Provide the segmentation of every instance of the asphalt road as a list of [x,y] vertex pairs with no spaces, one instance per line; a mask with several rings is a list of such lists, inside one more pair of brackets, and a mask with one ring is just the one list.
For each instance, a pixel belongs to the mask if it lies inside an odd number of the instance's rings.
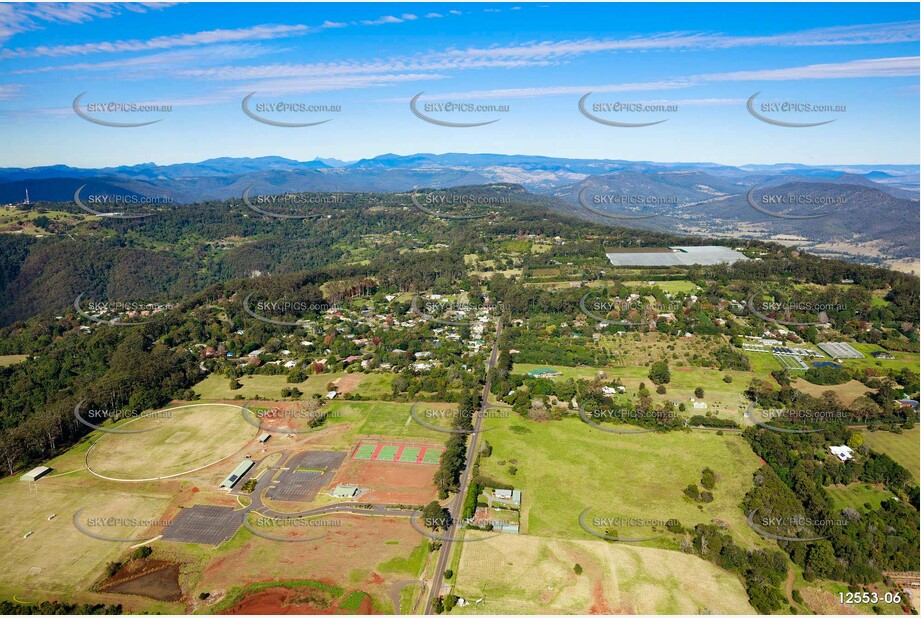
[[[449,504],[448,509],[451,515],[451,525],[444,535],[448,539],[455,538],[459,528],[459,520],[478,448],[479,440],[486,409],[492,406],[487,402],[491,387],[490,370],[495,366],[498,356],[498,346],[502,328],[501,318],[498,319],[494,343],[487,367],[487,375],[481,400],[480,412],[477,416],[474,431],[470,434],[465,467],[461,474],[459,482],[459,490],[453,500]],[[439,596],[443,581],[444,573],[450,557],[454,541],[444,540],[441,546],[425,604],[423,610],[423,614],[432,614],[434,601]]]

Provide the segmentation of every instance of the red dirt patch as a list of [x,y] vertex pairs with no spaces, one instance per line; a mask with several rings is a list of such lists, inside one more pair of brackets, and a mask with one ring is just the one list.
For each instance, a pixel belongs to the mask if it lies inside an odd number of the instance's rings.
[[230,615],[262,615],[273,614],[280,615],[301,614],[320,615],[337,613],[333,608],[323,609],[308,604],[288,603],[295,598],[295,591],[287,588],[269,588],[245,598],[233,607],[220,613]]
[[593,603],[589,610],[589,614],[611,614],[612,612],[611,608],[604,596],[604,592],[602,582],[598,579],[593,588],[593,595],[592,593]]
[[348,459],[338,470],[334,483],[354,483],[363,488],[370,488],[371,492],[362,497],[361,501],[368,503],[385,503],[426,504],[435,498],[436,494],[433,478],[438,467],[384,462],[372,462]]

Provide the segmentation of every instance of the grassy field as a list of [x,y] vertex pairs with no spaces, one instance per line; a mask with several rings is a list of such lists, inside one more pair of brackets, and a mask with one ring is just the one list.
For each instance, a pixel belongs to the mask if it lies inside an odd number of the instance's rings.
[[259,430],[244,420],[238,407],[213,404],[187,404],[168,408],[162,412],[170,417],[147,416],[121,423],[116,427],[126,430],[148,430],[141,433],[123,434],[109,433],[99,438],[88,454],[88,465],[99,475],[125,480],[164,477],[190,471],[219,461],[236,453],[255,437]]
[[[13,477],[0,482],[0,552],[5,558],[0,564],[0,596],[8,599],[15,595],[24,600],[32,600],[42,591],[39,599],[54,598],[88,598],[82,592],[101,575],[105,563],[117,559],[129,544],[95,539],[77,530],[71,520],[80,509],[85,509],[80,518],[84,526],[90,517],[137,518],[141,520],[158,519],[171,501],[169,496],[149,491],[124,492],[121,487],[99,480],[85,472],[55,476],[60,471],[69,470],[80,458],[68,455],[48,463],[56,470],[36,484],[32,492],[28,484]],[[144,526],[97,526],[91,530],[99,534],[120,538],[143,538],[148,531]],[[29,531],[34,533],[27,538],[22,537]]]
[[5,355],[0,357],[0,367],[5,367],[13,365],[25,361],[28,355]]
[[814,397],[821,397],[824,392],[830,390],[834,391],[840,400],[846,405],[850,405],[854,400],[868,392],[875,391],[857,380],[851,380],[839,385],[817,385],[809,382],[802,378],[793,380],[793,387]]
[[921,447],[919,441],[921,434],[921,429],[916,428],[911,430],[906,430],[899,434],[882,431],[873,432],[867,431],[861,431],[865,444],[871,449],[888,455],[911,472],[915,480],[919,481],[919,467],[921,467]]
[[[718,435],[708,432],[624,435],[605,433],[573,418],[547,423],[530,422],[519,418],[487,419],[487,427],[498,427],[484,436],[493,448],[493,455],[481,461],[481,474],[510,484],[523,491],[522,524],[524,533],[546,537],[583,539],[589,536],[579,525],[579,515],[586,508],[592,508],[592,517],[631,517],[662,521],[677,517],[687,527],[716,520],[724,522],[737,541],[749,546],[760,545],[761,539],[748,526],[738,504],[752,485],[752,476],[761,464],[739,435]],[[699,505],[683,495],[687,484],[699,482],[704,467],[713,468],[718,478],[712,503]],[[623,536],[640,537],[650,529],[622,530]],[[517,473],[512,475],[509,468],[517,466]]]
[[869,503],[873,509],[879,508],[880,503],[892,497],[892,494],[884,489],[865,483],[855,483],[848,485],[838,485],[827,487],[826,488],[834,503],[835,507],[839,510],[850,507],[855,509],[862,510],[865,503]]
[[[407,403],[352,401],[334,401],[328,408],[338,416],[360,419],[349,434],[371,436],[389,436],[402,438],[415,437],[446,440],[449,434],[426,428],[414,420],[410,413],[412,405]],[[424,418],[424,410],[430,408],[441,410],[456,409],[456,404],[420,403],[417,407],[417,415],[434,425],[442,425],[447,424],[436,420]]]
[[[889,351],[877,345],[856,343],[850,343],[853,347],[864,354],[866,358],[860,359],[849,359],[844,361],[844,366],[869,367],[878,367],[899,370],[907,368],[917,373],[919,365],[919,354],[908,352]],[[880,351],[886,351],[895,358],[893,359],[877,359],[871,356],[871,353]]]
[[[672,281],[655,281],[653,286],[671,294],[683,293],[688,294],[692,293],[699,288],[696,284],[687,280],[676,280]],[[642,287],[648,287],[648,281],[626,281],[625,285],[637,288]]]
[[[626,388],[629,396],[634,397],[640,383],[644,383],[651,392],[652,399],[655,405],[669,401],[675,401],[686,404],[688,415],[710,412],[724,418],[741,421],[743,412],[747,404],[743,399],[743,391],[756,374],[752,372],[720,371],[716,369],[692,367],[671,367],[671,382],[666,385],[666,392],[663,396],[655,392],[655,386],[648,377],[649,368],[644,366],[610,367],[568,367],[556,365],[546,365],[515,363],[513,367],[513,373],[524,374],[536,369],[549,368],[559,372],[562,376],[548,379],[558,380],[573,379],[593,380],[599,371],[604,373],[604,380],[609,381],[619,377]],[[704,401],[709,407],[704,411],[696,411],[691,408],[691,398],[695,398],[694,391],[699,386],[704,389]],[[725,375],[731,375],[733,380],[730,384],[722,381]]]
[[230,379],[220,374],[211,374],[192,388],[203,400],[220,401],[231,400],[241,396],[245,399],[257,397],[270,400],[281,399],[281,389],[295,387],[304,393],[300,399],[308,399],[314,394],[324,395],[328,392],[327,384],[341,378],[347,381],[357,380],[357,387],[348,389],[360,393],[364,398],[372,399],[391,394],[392,374],[367,374],[338,372],[312,375],[306,381],[299,383],[288,383],[286,375],[261,375],[243,376],[239,380],[243,387],[234,391],[230,387]]
[[[678,614],[691,615],[708,613],[753,614],[745,591],[738,578],[699,558],[684,553],[598,541],[549,539],[539,537],[501,534],[482,541],[463,543],[455,593],[468,600],[486,599],[480,607],[455,608],[451,614],[487,613],[492,614]],[[583,567],[581,576],[574,572],[576,563]]]

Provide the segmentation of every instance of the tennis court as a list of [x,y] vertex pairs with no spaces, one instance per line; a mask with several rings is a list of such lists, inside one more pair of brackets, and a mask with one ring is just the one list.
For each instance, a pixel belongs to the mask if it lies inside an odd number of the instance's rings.
[[370,460],[373,458],[377,445],[371,444],[360,444],[353,454],[354,459],[366,460]]
[[365,461],[422,464],[438,464],[445,447],[425,445],[408,445],[389,443],[374,443],[362,442],[352,451],[352,459]]
[[441,455],[444,451],[444,449],[427,449],[423,456],[422,463],[431,464],[439,464]]
[[401,454],[400,453],[399,461],[405,463],[416,463],[418,460],[421,452],[421,448],[417,447],[404,447]]

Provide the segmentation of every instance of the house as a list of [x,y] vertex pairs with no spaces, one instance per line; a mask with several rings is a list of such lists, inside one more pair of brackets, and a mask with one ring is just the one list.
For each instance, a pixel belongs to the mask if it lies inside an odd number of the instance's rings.
[[839,446],[830,446],[829,450],[843,462],[846,462],[853,459],[853,449],[852,449],[846,445],[841,445]]
[[911,408],[917,410],[919,406],[919,402],[917,400],[909,399],[900,399],[895,401],[900,407],[905,408]]
[[708,408],[708,407],[707,403],[699,401],[695,401],[697,402],[693,402],[692,407],[695,409],[700,410],[704,410]]
[[611,396],[615,395],[619,393],[625,393],[627,389],[623,386],[618,385],[613,387],[606,386],[602,387],[602,393],[605,395]]
[[893,355],[887,352],[883,351],[875,351],[877,352],[872,352],[872,356],[877,359],[883,359],[890,360],[895,359]]
[[562,374],[560,372],[549,368],[540,368],[530,371],[528,374],[529,376],[534,377],[547,378],[558,377]]
[[501,502],[514,506],[520,506],[521,502],[521,491],[514,489],[494,489],[493,494],[495,500]]

